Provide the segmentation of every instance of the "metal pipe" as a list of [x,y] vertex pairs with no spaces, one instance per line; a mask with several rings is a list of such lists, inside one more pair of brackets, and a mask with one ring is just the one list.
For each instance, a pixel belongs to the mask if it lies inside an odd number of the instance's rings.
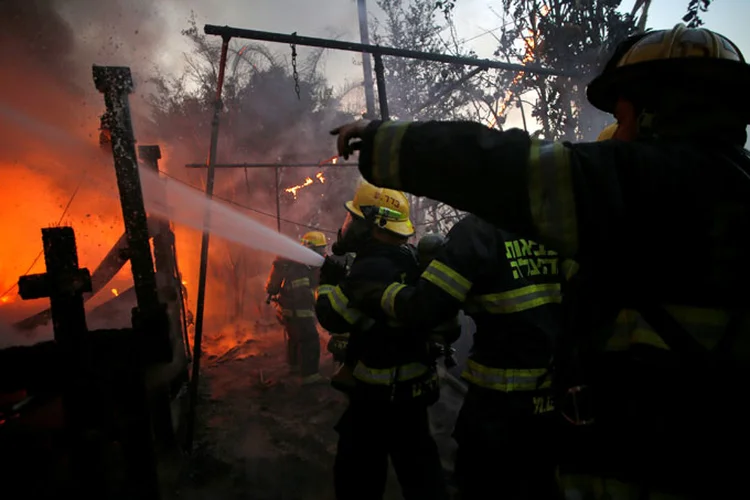
[[[215,164],[213,168],[257,168],[288,167],[295,168],[316,167],[320,168],[343,167],[357,167],[358,163],[344,163],[330,164],[310,163],[280,164],[278,163],[232,163],[228,164]],[[184,166],[188,168],[207,168],[206,163],[191,163]]]
[[491,60],[424,52],[414,50],[368,45],[359,43],[293,35],[237,28],[228,26],[204,25],[204,34],[280,43],[295,44],[299,46],[319,47],[354,52],[366,52],[372,54],[400,57],[476,67],[477,66],[517,72],[522,71],[532,74],[573,77],[582,76],[575,72],[559,70],[532,65],[521,65]]
[[276,166],[274,170],[275,172],[275,185],[276,207],[277,231],[281,234],[281,229],[280,206],[280,186],[279,171],[280,167]]
[[[364,89],[366,104],[367,119],[375,119],[375,110],[374,93],[371,62],[369,53],[362,51],[362,58],[364,77]],[[369,45],[369,34],[367,17],[366,0],[357,0],[358,8],[359,26],[361,43],[364,45]]]
[[[189,409],[187,417],[186,432],[187,436],[186,449],[191,453],[194,437],[195,415],[198,394],[198,389],[200,373],[201,348],[203,329],[205,294],[210,236],[208,229],[210,222],[210,213],[207,209],[204,215],[204,229],[202,237],[196,310],[192,373],[190,389]],[[222,106],[222,93],[227,59],[228,45],[232,35],[224,34],[222,38],[222,43],[219,72],[212,124],[211,139],[207,167],[206,196],[210,199],[213,194],[215,171],[214,166],[217,154],[220,117]]]
[[385,121],[390,119],[387,98],[386,85],[384,71],[384,67],[381,54],[373,54],[375,65],[376,80],[381,119]]

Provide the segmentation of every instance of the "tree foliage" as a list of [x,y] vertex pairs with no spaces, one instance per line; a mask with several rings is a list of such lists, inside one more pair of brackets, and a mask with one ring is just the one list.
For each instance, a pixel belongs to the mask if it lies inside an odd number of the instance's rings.
[[682,19],[683,21],[687,23],[688,27],[694,28],[702,26],[704,24],[699,14],[701,12],[706,13],[713,0],[690,0],[687,8],[687,12]]
[[[333,127],[352,118],[340,112],[340,101],[318,68],[322,51],[313,51],[297,57],[299,99],[295,93],[295,81],[291,69],[291,50],[285,46],[271,46],[274,50],[260,44],[242,44],[237,40],[230,43],[220,115],[220,136],[217,160],[221,163],[315,163],[334,155],[334,145],[328,132]],[[178,145],[180,160],[194,162],[204,158],[208,150],[219,69],[221,40],[204,36],[193,17],[182,34],[189,40],[191,48],[185,55],[185,71],[173,78],[157,73],[152,80],[155,90],[150,98],[153,119],[165,144]],[[285,187],[302,184],[307,176],[314,178],[319,169],[281,168],[279,185],[281,217],[296,223],[282,222],[282,231],[295,239],[313,227],[332,229],[340,222],[342,205],[351,194],[357,175],[356,169],[325,169],[325,184],[318,182],[298,192],[296,197],[285,191]],[[275,211],[276,178],[274,168],[222,170],[216,173],[216,195],[249,209],[244,210],[276,226],[272,218],[261,215],[257,211],[273,215]],[[229,284],[226,302],[230,318],[240,316],[250,295],[244,288],[251,277],[267,272],[267,262],[258,260],[253,253],[225,242],[212,242],[212,261],[210,267],[219,282]],[[186,171],[177,166],[169,172],[182,179],[191,180]],[[201,189],[203,171],[194,172],[192,183]]]
[[[456,119],[473,118],[471,105],[480,93],[476,91],[477,79],[465,79],[473,68],[462,66],[396,57],[383,57],[388,106],[391,117],[405,120]],[[446,53],[471,57],[476,55],[457,42],[449,20],[437,18],[433,0],[376,0],[385,15],[384,19],[373,22],[373,43],[398,47],[405,47],[423,52]],[[445,232],[460,215],[456,210],[432,200],[410,196],[412,217],[417,227],[418,234],[429,232]]]

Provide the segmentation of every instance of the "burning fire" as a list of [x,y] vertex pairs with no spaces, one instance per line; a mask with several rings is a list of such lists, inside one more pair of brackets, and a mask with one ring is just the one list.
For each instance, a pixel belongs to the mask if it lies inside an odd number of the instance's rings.
[[[298,191],[308,186],[313,184],[315,182],[312,177],[307,177],[303,183],[298,185],[289,187],[285,189],[285,192],[291,193],[296,200]],[[338,161],[338,156],[334,156],[320,162],[318,166],[321,166],[329,163],[335,165]],[[321,172],[317,172],[314,177],[318,182],[322,184],[326,182],[325,175]]]
[[119,294],[119,291],[115,288],[113,288],[112,287],[111,292],[116,298]]
[[[503,96],[497,100],[498,110],[486,125],[490,128],[494,128],[497,123],[497,118],[503,116],[513,96],[513,89],[518,83],[524,75],[524,71],[519,71],[514,78],[505,91]],[[536,25],[535,19],[532,19],[533,28],[526,30],[526,35],[523,39],[525,47],[525,55],[521,62],[523,64],[533,61],[535,56],[535,50],[539,44],[539,32],[535,29]],[[539,11],[540,17],[545,17],[550,11],[549,5],[543,4]]]

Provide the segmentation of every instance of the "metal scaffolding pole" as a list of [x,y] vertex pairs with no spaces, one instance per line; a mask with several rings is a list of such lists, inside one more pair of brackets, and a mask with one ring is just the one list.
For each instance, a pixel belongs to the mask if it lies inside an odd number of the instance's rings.
[[376,80],[378,92],[379,105],[381,118],[384,121],[390,120],[390,116],[388,107],[386,87],[383,63],[381,54],[373,54],[375,65]]
[[376,54],[413,59],[464,65],[474,67],[479,66],[483,67],[517,72],[521,71],[530,74],[573,77],[582,76],[576,72],[552,69],[534,65],[525,65],[506,63],[500,61],[417,51],[416,50],[402,49],[312,37],[300,36],[231,27],[227,26],[205,25],[204,30],[205,34],[279,43],[293,44],[300,46],[318,47],[352,52]]
[[[189,411],[187,417],[186,431],[187,435],[186,449],[190,452],[193,446],[196,407],[198,395],[198,389],[200,373],[201,349],[203,326],[205,294],[210,236],[208,229],[210,222],[210,213],[207,209],[204,215],[204,226],[201,245],[198,291],[197,296],[193,353],[193,363],[190,390]],[[219,72],[214,109],[210,147],[207,166],[206,196],[210,199],[213,194],[215,171],[214,166],[217,154],[220,117],[222,106],[222,94],[230,35],[224,35],[221,51]]]
[[[374,93],[371,62],[369,53],[363,51],[362,56],[364,79],[364,89],[367,114],[366,118],[371,119],[375,118],[375,112]],[[357,0],[358,8],[359,26],[361,43],[364,45],[369,45],[369,34],[367,18],[366,0]]]
[[275,173],[275,193],[276,199],[277,231],[281,234],[281,229],[280,206],[280,184],[279,173],[280,167],[276,166],[274,169]]

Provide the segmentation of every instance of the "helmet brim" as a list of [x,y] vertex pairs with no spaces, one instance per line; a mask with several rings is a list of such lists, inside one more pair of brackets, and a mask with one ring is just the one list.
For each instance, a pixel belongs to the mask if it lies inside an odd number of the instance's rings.
[[698,58],[684,58],[649,61],[617,68],[611,71],[603,73],[592,80],[586,91],[588,101],[599,110],[612,114],[619,97],[637,98],[639,96],[658,95],[668,89],[689,86],[703,92],[714,92],[719,91],[724,95],[733,95],[738,98],[731,103],[733,108],[740,110],[750,123],[750,96],[746,93],[750,85],[750,65],[736,61]]

